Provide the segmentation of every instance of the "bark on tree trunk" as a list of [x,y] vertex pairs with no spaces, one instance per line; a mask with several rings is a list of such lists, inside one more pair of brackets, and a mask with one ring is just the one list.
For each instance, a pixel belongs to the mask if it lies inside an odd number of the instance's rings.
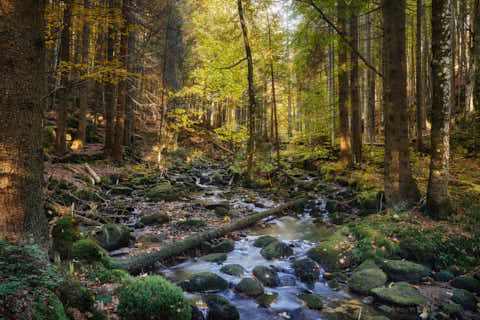
[[[375,143],[375,110],[376,98],[375,100],[376,92],[376,75],[373,70],[369,69],[368,72],[368,83],[367,122],[367,129],[368,141],[370,144],[370,151],[373,152],[373,143]],[[374,36],[373,27],[375,19],[368,17],[367,22],[368,33],[367,48],[370,64],[375,65],[375,55],[372,49],[372,42],[371,38]]]
[[[72,91],[70,77],[70,71],[64,71],[61,76],[61,83],[62,89],[59,93],[60,100],[57,106],[57,119],[56,123],[57,127],[56,134],[56,150],[57,154],[62,155],[67,152],[66,138],[67,120],[67,113],[71,103],[72,97]],[[61,34],[60,57],[61,65],[69,64],[70,60],[71,29],[72,11],[72,5],[71,0],[67,1],[64,1],[65,7],[63,21],[63,28]]]
[[418,201],[420,195],[415,182],[412,177],[410,163],[409,140],[408,109],[406,98],[406,49],[405,18],[406,0],[391,1],[383,0],[384,42],[384,65],[385,69],[384,90],[385,144],[385,191],[387,203],[391,206],[402,205],[409,206]]
[[432,47],[433,57],[432,66],[433,88],[432,122],[431,141],[431,153],[430,174],[427,195],[426,213],[434,219],[442,219],[447,217],[452,211],[448,194],[449,168],[450,148],[449,141],[451,108],[452,102],[452,79],[453,75],[452,70],[452,24],[451,26],[452,13],[451,0],[432,0]]
[[[113,145],[114,141],[114,123],[116,106],[115,97],[115,85],[112,79],[107,79],[105,86],[105,119],[106,123],[105,130],[105,150],[108,154],[112,154]],[[116,15],[116,6],[115,0],[108,0],[108,7],[112,13],[108,22],[107,49],[107,55],[106,60],[107,66],[113,63],[115,47],[116,38],[115,31],[115,25],[113,21]]]
[[17,1],[11,0],[4,0],[0,6],[0,34],[4,37],[0,43],[0,113],[2,117],[0,124],[0,239],[7,239],[17,243],[32,237],[38,243],[46,246],[48,239],[48,225],[43,208],[43,163],[41,135],[42,131],[42,104],[44,71],[43,16],[43,2],[34,0]]
[[255,121],[256,101],[255,95],[253,76],[253,61],[248,37],[248,33],[247,28],[244,17],[242,4],[242,0],[237,0],[238,8],[238,12],[243,34],[243,38],[248,66],[248,84],[249,110],[249,137],[247,151],[248,160],[247,169],[248,174],[249,178],[253,178],[254,158]]
[[423,83],[422,78],[423,74],[422,57],[422,41],[423,7],[423,0],[417,0],[417,22],[416,45],[416,111],[416,132],[417,136],[416,140],[417,144],[417,152],[424,152],[424,148],[423,135],[425,122],[424,117],[424,104]]
[[480,0],[474,0],[474,27],[473,48],[471,56],[471,59],[473,59],[473,63],[472,63],[474,79],[473,82],[473,104],[472,109],[476,111],[480,111]]
[[[350,166],[352,163],[352,152],[350,135],[349,118],[348,106],[349,84],[347,65],[347,47],[342,43],[338,51],[338,57],[339,71],[338,80],[339,84],[338,93],[339,115],[340,145],[341,158],[345,166]],[[338,29],[342,34],[346,34],[346,5],[344,0],[339,0],[337,9],[338,19]]]
[[359,67],[359,62],[358,55],[354,52],[358,52],[359,47],[358,42],[358,18],[356,14],[352,13],[350,19],[350,34],[353,50],[350,58],[352,70],[350,74],[351,78],[350,88],[351,90],[351,99],[352,115],[351,119],[352,137],[352,146],[355,164],[362,162],[362,139],[361,116],[360,82]]

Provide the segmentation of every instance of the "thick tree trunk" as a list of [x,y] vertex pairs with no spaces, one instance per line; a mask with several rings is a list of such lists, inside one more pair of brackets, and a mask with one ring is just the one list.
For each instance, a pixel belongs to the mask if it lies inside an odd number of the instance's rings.
[[[114,141],[114,124],[116,107],[115,96],[115,85],[112,79],[107,79],[105,86],[105,123],[106,121],[105,130],[105,150],[108,154],[112,154]],[[115,23],[113,22],[116,16],[116,12],[115,0],[108,0],[108,4],[111,14],[109,18],[108,25],[107,46],[107,50],[106,65],[113,64],[116,39]]]
[[351,116],[352,139],[352,147],[354,159],[356,163],[362,162],[362,139],[361,116],[360,80],[359,65],[359,61],[357,53],[359,48],[358,41],[358,16],[352,13],[350,19],[350,34],[353,50],[350,57],[351,65],[350,79],[352,118]]
[[113,157],[115,161],[119,163],[123,162],[123,148],[125,125],[125,120],[127,96],[127,76],[126,74],[128,70],[128,28],[130,19],[129,18],[129,0],[123,0],[122,9],[122,16],[125,20],[122,26],[121,30],[120,53],[120,61],[125,71],[125,75],[122,76],[119,83],[118,106],[115,130],[115,138],[113,146]]
[[479,111],[480,109],[480,0],[474,0],[474,26],[473,47],[471,57],[472,61],[473,75],[473,101],[472,110]]
[[[340,156],[345,166],[350,166],[352,163],[352,153],[350,133],[348,105],[349,87],[349,81],[347,67],[347,47],[342,43],[338,51],[338,57],[339,71],[338,80],[339,84],[338,93],[339,117],[340,143]],[[346,5],[344,0],[339,0],[337,9],[338,17],[338,29],[342,34],[346,34]]]
[[43,207],[43,164],[41,134],[42,130],[42,104],[44,71],[43,16],[43,2],[34,0],[17,1],[9,0],[3,0],[0,6],[0,34],[2,38],[0,42],[0,113],[2,117],[0,124],[0,239],[6,239],[15,242],[32,238],[39,243],[46,246],[48,239],[48,226]]
[[424,112],[424,94],[423,81],[422,50],[423,6],[423,0],[417,0],[417,21],[416,44],[416,133],[417,151],[424,152],[424,147],[423,134],[425,125]]
[[[90,82],[88,79],[84,79],[85,83],[82,84],[80,88],[79,101],[80,108],[79,109],[79,120],[78,129],[76,135],[76,139],[81,141],[84,145],[86,142],[86,136],[87,118],[88,106],[89,86]],[[88,19],[85,19],[82,31],[82,42],[81,49],[82,63],[84,67],[87,67],[87,72],[88,74],[89,63],[88,56],[89,52],[90,30],[90,25]],[[84,0],[84,9],[89,11],[90,4],[90,0]]]
[[452,212],[448,194],[449,169],[450,147],[449,143],[450,127],[450,120],[452,100],[452,55],[452,28],[451,24],[452,14],[451,0],[432,0],[432,47],[433,57],[432,66],[433,88],[432,122],[431,141],[431,153],[430,174],[427,195],[426,213],[433,218],[440,219],[447,217]]
[[[129,147],[134,146],[135,120],[135,113],[138,88],[138,78],[134,76],[127,79],[127,105],[126,114],[125,131],[124,144]],[[140,71],[137,53],[138,33],[135,29],[129,31],[128,38],[128,63],[129,71],[139,75]],[[137,7],[137,0],[130,0],[131,7],[131,14],[130,18],[132,19],[131,24],[137,25],[137,20],[134,11]]]
[[[61,76],[61,84],[62,88],[59,93],[60,100],[57,106],[56,114],[57,118],[56,123],[57,127],[56,132],[56,150],[57,154],[62,155],[67,152],[66,138],[67,122],[67,115],[72,99],[72,91],[70,77],[70,71],[64,71]],[[71,0],[64,2],[65,7],[63,21],[63,28],[61,33],[60,56],[61,65],[70,63],[71,26],[72,14],[72,5]]]
[[243,34],[243,38],[248,66],[248,84],[249,110],[249,137],[247,149],[247,155],[248,159],[247,170],[249,178],[253,178],[254,160],[254,154],[255,124],[255,120],[256,102],[254,86],[253,73],[253,62],[250,45],[248,37],[248,33],[243,12],[242,0],[237,0],[238,8],[238,12]]
[[384,84],[385,150],[385,191],[387,203],[391,206],[400,205],[410,205],[417,202],[419,198],[419,192],[411,173],[410,161],[409,142],[408,108],[406,98],[406,49],[405,18],[406,0],[391,1],[383,0],[384,42],[385,79]]

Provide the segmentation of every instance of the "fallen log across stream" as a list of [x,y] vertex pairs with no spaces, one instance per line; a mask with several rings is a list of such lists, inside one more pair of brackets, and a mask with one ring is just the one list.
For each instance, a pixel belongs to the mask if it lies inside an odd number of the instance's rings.
[[307,200],[302,198],[286,203],[275,208],[248,216],[226,226],[207,231],[178,242],[163,247],[155,251],[128,258],[118,260],[118,268],[123,269],[133,274],[141,272],[142,270],[151,266],[156,262],[159,261],[177,256],[186,251],[200,246],[202,242],[212,240],[226,235],[231,232],[243,229],[253,225],[258,221],[269,216],[278,215],[289,209],[294,208],[302,207],[306,204]]

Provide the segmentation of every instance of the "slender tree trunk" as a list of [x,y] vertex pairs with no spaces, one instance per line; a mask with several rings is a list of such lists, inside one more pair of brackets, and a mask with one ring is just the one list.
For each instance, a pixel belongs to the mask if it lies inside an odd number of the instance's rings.
[[358,44],[358,17],[352,13],[350,19],[350,34],[354,51],[352,50],[350,60],[351,58],[352,69],[350,73],[351,98],[352,114],[351,120],[352,136],[352,148],[355,162],[358,163],[362,162],[362,140],[361,117],[360,81],[359,68],[359,62],[358,55],[353,51],[358,52],[359,47]]
[[247,170],[250,180],[253,176],[254,160],[254,150],[255,128],[255,119],[256,101],[254,88],[253,75],[253,62],[250,45],[248,37],[248,33],[247,28],[244,17],[242,4],[242,0],[237,0],[239,17],[242,29],[244,43],[248,65],[248,84],[249,110],[249,137],[247,151],[248,161]]
[[[105,149],[108,154],[112,154],[114,141],[114,123],[116,107],[115,96],[115,85],[112,79],[107,79],[105,86],[105,119],[106,123],[105,134]],[[113,64],[116,39],[115,30],[116,26],[114,22],[113,22],[116,16],[116,1],[114,0],[108,0],[108,7],[112,13],[108,20],[107,50],[106,65]],[[114,12],[111,11],[115,10]]]
[[334,71],[335,57],[335,53],[333,39],[333,32],[332,28],[329,28],[329,35],[330,41],[328,47],[328,100],[330,111],[330,116],[331,118],[329,122],[330,124],[330,133],[331,143],[332,149],[335,145],[335,130],[336,116],[335,93],[335,78]]
[[478,111],[480,110],[480,0],[474,0],[474,15],[473,13],[474,21],[474,25],[473,48],[471,56],[471,59],[473,59],[473,63],[472,63],[474,79],[473,80],[473,110]]
[[[342,43],[338,51],[338,55],[339,73],[338,78],[339,86],[338,91],[339,119],[340,141],[340,156],[345,166],[352,166],[352,153],[350,133],[348,105],[349,85],[347,66],[347,47]],[[338,29],[342,34],[346,34],[346,5],[344,0],[339,0],[337,9],[338,11]]]
[[[135,110],[138,88],[138,80],[136,76],[127,78],[127,105],[126,116],[125,131],[124,144],[130,147],[134,145],[135,121]],[[129,31],[128,36],[128,71],[139,75],[140,70],[138,61],[139,57],[137,55],[138,32],[134,29]],[[130,0],[131,10],[131,24],[137,24],[137,19],[134,12],[138,5],[136,0]]]
[[[375,113],[376,79],[376,75],[373,70],[369,69],[367,77],[368,77],[368,91],[367,114],[367,128],[368,142],[371,144],[370,148],[373,153],[373,144],[375,141]],[[375,55],[372,48],[372,40],[371,40],[374,35],[373,31],[374,19],[367,17],[367,31],[368,35],[367,46],[367,52],[369,61],[371,65],[375,65]]]
[[416,138],[417,146],[417,151],[424,152],[424,146],[423,135],[425,122],[424,117],[424,104],[425,100],[424,97],[422,75],[423,77],[422,54],[422,31],[423,25],[423,0],[417,0],[417,21],[416,44],[416,107],[416,126],[417,140]]
[[411,173],[410,161],[409,142],[408,108],[406,98],[406,49],[405,20],[406,0],[391,1],[383,0],[384,42],[385,79],[384,83],[385,123],[385,192],[387,203],[392,206],[399,205],[411,205],[419,200],[419,192]]
[[0,33],[5,41],[0,41],[0,113],[2,117],[0,124],[0,239],[6,239],[16,243],[33,238],[37,243],[46,246],[48,239],[48,225],[43,208],[43,161],[41,140],[43,111],[42,103],[45,55],[43,41],[43,2],[34,0],[17,1],[5,0],[0,5]]
[[[168,92],[167,83],[167,78],[166,78],[168,58],[168,52],[169,44],[168,37],[169,19],[170,18],[166,17],[165,29],[164,42],[163,63],[162,70],[162,76],[161,83],[162,87],[161,96],[161,115],[159,131],[159,140],[162,145],[164,142],[164,129],[166,117],[168,106],[168,101],[167,90]],[[212,107],[211,112],[214,112],[214,109]]]
[[458,104],[459,110],[463,115],[465,110],[464,106],[466,95],[466,66],[466,27],[465,29],[466,21],[466,1],[460,1],[459,26],[459,48],[460,52],[459,75],[459,84],[460,90],[458,96]]
[[446,218],[452,211],[448,194],[449,168],[450,149],[449,140],[451,108],[452,101],[451,97],[452,93],[452,50],[453,46],[452,29],[451,21],[452,17],[452,13],[451,0],[432,0],[432,43],[433,59],[432,63],[433,91],[431,149],[431,153],[430,174],[427,195],[426,213],[433,218],[438,219]]
[[[67,113],[70,108],[72,97],[72,91],[70,77],[70,71],[62,73],[61,78],[61,82],[62,90],[60,90],[60,101],[57,107],[57,119],[56,123],[57,127],[56,134],[56,150],[57,154],[62,155],[67,152],[66,138],[67,122]],[[60,58],[62,64],[68,64],[70,61],[71,27],[72,13],[72,4],[70,0],[64,2],[65,7],[63,21],[63,28],[61,33]]]
[[[79,102],[80,106],[79,111],[79,120],[78,129],[76,135],[76,139],[81,141],[84,145],[86,142],[86,134],[87,120],[88,104],[89,88],[90,80],[84,78],[85,82],[80,87]],[[88,19],[85,19],[82,31],[82,40],[81,49],[82,63],[84,67],[87,67],[87,72],[88,74],[89,64],[88,56],[89,52],[90,32],[90,25]],[[89,11],[90,4],[90,0],[84,0],[84,9]]]
[[290,62],[291,64],[290,57],[290,48],[288,45],[287,51],[288,49],[287,58],[288,68],[287,81],[288,107],[287,105],[288,118],[288,122],[287,133],[289,138],[293,138],[293,116],[292,95],[292,88],[291,77]]

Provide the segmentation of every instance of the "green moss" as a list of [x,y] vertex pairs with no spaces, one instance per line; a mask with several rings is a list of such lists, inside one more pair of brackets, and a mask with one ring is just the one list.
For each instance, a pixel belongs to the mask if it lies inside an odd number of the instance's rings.
[[92,311],[94,306],[94,297],[93,293],[82,284],[78,281],[73,281],[69,282],[66,282],[60,285],[59,290],[60,295],[60,299],[66,309],[73,308],[77,309],[82,312]]
[[245,272],[244,268],[240,265],[236,264],[230,264],[232,265],[227,265],[223,266],[220,270],[221,272],[232,276],[238,276],[236,277],[243,275],[244,271]]
[[190,220],[182,221],[181,221],[175,224],[176,228],[180,230],[196,230],[207,226],[207,224],[205,221],[201,220],[189,219]]
[[224,253],[214,253],[201,257],[201,260],[208,262],[216,263],[220,263],[219,264],[223,262],[227,259],[227,255]]
[[189,304],[186,300],[181,289],[166,280],[160,276],[146,276],[148,277],[138,278],[120,288],[119,293],[120,297],[119,301],[118,312],[122,320],[135,320],[139,319],[160,320],[191,320],[191,308]]
[[271,236],[265,235],[267,236],[262,236],[256,239],[253,244],[256,247],[264,248],[265,247],[271,243],[275,241],[279,241],[277,239]]
[[198,273],[190,276],[184,281],[179,284],[185,290],[192,292],[200,292],[221,291],[225,291],[228,287],[228,282],[221,277],[213,273],[205,272],[201,272],[203,273]]
[[338,269],[342,269],[350,264],[352,260],[352,255],[344,250],[348,247],[349,239],[339,230],[330,237],[325,241],[320,242],[315,248],[310,249],[307,253],[308,257],[309,257],[324,267],[328,271],[334,271]]
[[44,288],[40,288],[34,292],[34,299],[32,319],[35,320],[66,320],[70,319],[67,316],[63,305],[57,296],[52,292]]
[[274,292],[267,292],[261,295],[256,298],[256,301],[260,306],[268,308],[266,307],[268,307],[276,301],[278,297],[278,293]]
[[144,216],[139,221],[145,225],[158,225],[163,224],[169,222],[170,219],[169,216],[161,213],[155,213],[155,214]]
[[391,303],[395,305],[404,306],[419,306],[425,304],[427,300],[417,289],[407,283],[403,282],[399,282],[388,288],[376,288],[371,290],[380,300],[385,301]]
[[283,258],[291,256],[293,252],[292,248],[288,245],[280,241],[276,241],[272,242],[261,250],[261,254],[265,259],[269,260]]
[[123,270],[119,269],[114,269],[110,270],[108,269],[104,269],[99,272],[96,276],[101,283],[121,283],[125,280],[129,280],[133,279],[130,275],[130,274]]
[[257,280],[252,278],[244,278],[236,285],[235,290],[248,296],[252,297],[256,297],[264,293],[264,288],[262,284]]
[[83,239],[74,243],[73,246],[71,257],[88,263],[100,262],[107,267],[111,266],[113,264],[111,259],[109,257],[107,252],[101,247],[92,239]]
[[319,310],[323,308],[323,301],[321,297],[317,295],[313,294],[301,294],[297,296],[299,297],[298,298],[304,301],[310,309]]
[[56,221],[52,230],[53,245],[53,249],[60,254],[63,259],[67,258],[71,255],[73,248],[73,244],[81,238],[79,233],[77,229],[78,227],[78,222],[72,216],[66,216]]

